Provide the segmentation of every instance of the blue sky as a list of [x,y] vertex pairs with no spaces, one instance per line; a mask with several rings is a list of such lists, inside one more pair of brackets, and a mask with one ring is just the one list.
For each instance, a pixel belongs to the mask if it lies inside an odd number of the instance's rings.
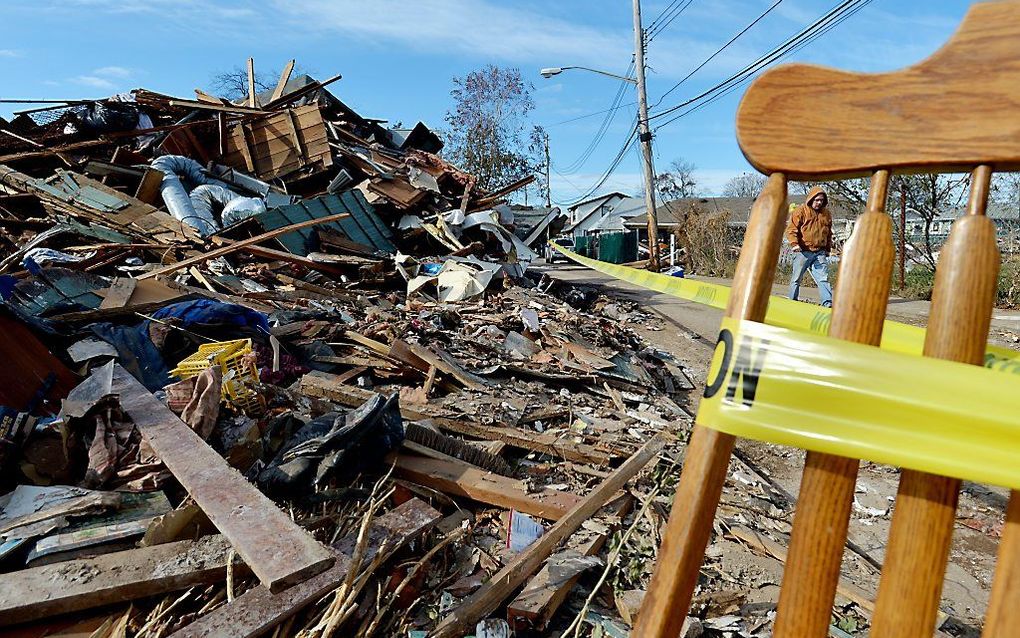
[[[3,0],[0,4],[0,97],[44,99],[93,98],[138,87],[191,98],[195,87],[207,88],[212,75],[255,58],[257,69],[279,68],[291,58],[320,79],[340,72],[344,77],[330,89],[363,115],[408,123],[420,120],[440,128],[450,100],[451,79],[489,63],[518,67],[535,83],[535,121],[550,132],[553,166],[553,200],[566,203],[588,190],[623,145],[633,118],[632,107],[620,109],[600,144],[582,166],[573,167],[603,122],[603,115],[582,117],[608,108],[620,84],[613,79],[571,70],[547,80],[536,72],[543,66],[585,65],[623,74],[630,61],[633,40],[630,0],[405,0]],[[971,3],[960,0],[874,0],[870,5],[789,59],[869,72],[890,70],[919,61],[939,47],[955,29]],[[663,93],[773,2],[769,0],[694,0],[687,10],[652,40],[648,53],[650,102],[656,105]],[[656,131],[654,143],[657,170],[680,156],[696,164],[698,184],[705,194],[716,193],[728,178],[749,169],[736,144],[733,121],[741,89],[705,108]],[[699,93],[765,53],[837,4],[836,0],[784,0],[777,9],[654,108],[653,113]],[[602,190],[639,191],[640,167],[637,150],[630,152]],[[646,25],[668,4],[668,0],[647,0],[643,7]],[[824,108],[824,86],[812,98]],[[0,115],[9,116],[14,107],[0,104]]]

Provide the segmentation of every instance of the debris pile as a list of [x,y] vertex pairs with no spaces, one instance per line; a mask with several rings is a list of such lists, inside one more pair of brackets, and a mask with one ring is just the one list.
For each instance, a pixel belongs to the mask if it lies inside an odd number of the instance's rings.
[[326,89],[332,82],[283,76],[275,90],[237,104],[200,92],[190,101],[147,91],[32,110],[0,124],[0,348],[6,361],[0,379],[0,626],[17,625],[27,635],[76,631],[98,636],[358,635],[365,636],[545,635],[576,620],[588,626],[619,617],[604,589],[577,587],[583,573],[604,570],[626,546],[620,535],[652,516],[655,496],[676,474],[680,441],[690,421],[687,393],[696,386],[681,362],[647,343],[636,330],[658,330],[660,321],[631,304],[556,282],[527,269],[558,215],[555,210],[531,229],[518,226],[505,198],[529,179],[492,193],[438,155],[443,142],[423,124],[397,131],[357,114]]

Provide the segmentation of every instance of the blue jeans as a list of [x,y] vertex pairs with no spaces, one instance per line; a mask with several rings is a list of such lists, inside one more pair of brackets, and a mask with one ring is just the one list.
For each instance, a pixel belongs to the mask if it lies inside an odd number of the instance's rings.
[[798,300],[800,288],[800,282],[805,272],[809,271],[819,290],[821,305],[827,307],[832,307],[832,289],[828,279],[828,267],[827,262],[828,254],[824,251],[812,251],[804,250],[794,253],[789,299]]

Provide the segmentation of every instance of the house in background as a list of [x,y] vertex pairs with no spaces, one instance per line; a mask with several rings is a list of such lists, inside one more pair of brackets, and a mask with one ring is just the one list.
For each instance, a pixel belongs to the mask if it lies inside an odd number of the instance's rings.
[[579,202],[568,208],[568,225],[565,232],[577,237],[587,235],[589,231],[605,217],[611,213],[623,200],[634,199],[621,192],[612,192]]

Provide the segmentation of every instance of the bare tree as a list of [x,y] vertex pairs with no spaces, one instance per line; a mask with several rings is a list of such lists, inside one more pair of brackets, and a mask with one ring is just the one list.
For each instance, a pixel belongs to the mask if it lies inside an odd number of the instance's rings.
[[764,187],[767,180],[767,177],[759,173],[753,172],[745,172],[728,180],[722,190],[723,197],[736,197],[753,198],[757,197]]
[[[248,77],[247,68],[237,64],[230,70],[219,72],[211,76],[209,86],[212,94],[226,98],[232,102],[248,97]],[[282,73],[282,69],[273,69],[266,71],[259,71],[257,67],[254,79],[255,87],[257,93],[274,89]],[[291,72],[291,78],[311,72],[297,64]]]
[[539,170],[544,131],[530,123],[530,113],[535,107],[532,95],[533,85],[525,80],[518,68],[502,68],[490,64],[481,69],[453,79],[454,85],[451,95],[454,99],[454,109],[447,111],[445,118],[448,127],[444,152],[445,157],[477,177],[477,187],[486,190],[497,190]]
[[[897,207],[901,190],[905,193],[907,208],[918,216],[922,225],[920,236],[916,237],[907,228],[906,241],[931,269],[936,265],[936,254],[941,245],[940,238],[932,233],[934,223],[941,218],[949,217],[966,199],[970,178],[968,174],[916,174],[894,176],[888,189],[891,202],[887,202],[887,211],[892,205]],[[842,200],[862,210],[866,206],[870,181],[864,178],[819,183],[833,200]],[[899,215],[893,215],[894,223],[899,225]],[[896,231],[903,232],[904,228]]]
[[658,195],[662,200],[666,201],[675,199],[688,198],[697,196],[697,182],[693,175],[696,167],[693,163],[682,158],[677,158],[670,163],[669,170],[655,176],[655,188]]

